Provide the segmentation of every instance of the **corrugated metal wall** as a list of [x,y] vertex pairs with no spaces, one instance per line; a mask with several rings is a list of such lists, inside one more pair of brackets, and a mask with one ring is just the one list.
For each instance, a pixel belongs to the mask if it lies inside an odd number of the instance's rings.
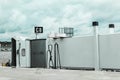
[[[47,45],[50,44],[54,45],[55,41],[56,42],[59,44],[59,48],[61,60],[61,65],[64,67],[73,67],[82,68],[80,67],[87,68],[95,68],[95,59],[96,55],[95,48],[96,44],[95,46],[95,36],[86,36],[84,37],[78,37],[68,38],[60,39],[56,39],[52,40],[54,39],[47,40]],[[107,35],[99,35],[99,40],[98,38],[99,46],[99,57],[100,69],[106,68],[109,69],[120,69],[120,61],[119,63],[120,59],[120,34],[111,34]],[[54,55],[54,52],[51,53]]]

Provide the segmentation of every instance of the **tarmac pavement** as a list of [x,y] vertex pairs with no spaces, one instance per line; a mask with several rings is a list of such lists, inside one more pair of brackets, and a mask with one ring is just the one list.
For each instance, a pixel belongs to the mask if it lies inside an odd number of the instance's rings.
[[55,69],[57,70],[53,69],[49,69],[33,68],[14,68],[0,67],[0,80],[120,80],[120,72],[114,72],[98,71],[91,71],[75,70],[65,70]]

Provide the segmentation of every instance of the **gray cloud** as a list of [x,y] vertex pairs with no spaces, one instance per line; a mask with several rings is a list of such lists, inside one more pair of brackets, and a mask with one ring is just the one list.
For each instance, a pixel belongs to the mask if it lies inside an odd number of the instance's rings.
[[116,31],[119,32],[120,30],[119,25],[120,25],[119,21],[120,17],[120,13],[119,9],[120,9],[119,3],[120,1],[118,0],[91,0],[68,0],[70,1],[64,0],[50,0],[52,1],[44,0],[4,0],[0,0],[0,36],[2,39],[0,40],[6,40],[10,39],[10,37],[18,36],[18,35],[22,37],[31,37],[35,36],[33,28],[35,27],[33,26],[43,26],[44,28],[44,32],[46,32],[42,35],[45,36],[49,33],[58,31],[58,27],[66,27],[66,26],[70,27],[74,27],[77,36],[85,34],[90,34],[92,33],[91,22],[95,20],[99,21],[100,23],[100,32],[106,32],[107,28],[109,23],[115,23],[116,25]]

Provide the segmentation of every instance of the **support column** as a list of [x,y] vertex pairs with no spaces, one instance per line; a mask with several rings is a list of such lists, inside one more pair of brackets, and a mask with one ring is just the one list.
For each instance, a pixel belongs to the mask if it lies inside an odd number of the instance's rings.
[[99,41],[98,28],[98,22],[96,21],[95,20],[92,24],[94,28],[94,32],[95,40],[95,69],[96,71],[100,70],[100,60],[99,57],[100,59],[99,48]]

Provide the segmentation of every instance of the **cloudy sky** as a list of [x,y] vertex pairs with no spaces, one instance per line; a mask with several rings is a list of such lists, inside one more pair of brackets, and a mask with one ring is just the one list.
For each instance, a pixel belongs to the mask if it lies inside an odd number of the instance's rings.
[[92,29],[91,25],[92,21],[99,21],[100,24],[99,29],[100,27],[100,32],[103,33],[107,31],[109,22],[110,23],[114,23],[116,27],[116,32],[119,32],[120,30],[120,4],[119,6],[120,1],[118,0],[0,0],[0,40],[6,41],[4,40],[10,40],[11,37],[34,38],[32,37],[35,37],[34,30],[34,26],[43,26],[44,28],[44,33],[38,36],[45,37],[46,37],[48,33],[53,32],[57,32],[59,27],[74,27],[75,32],[75,36],[83,35],[86,34],[90,34],[92,33]]

